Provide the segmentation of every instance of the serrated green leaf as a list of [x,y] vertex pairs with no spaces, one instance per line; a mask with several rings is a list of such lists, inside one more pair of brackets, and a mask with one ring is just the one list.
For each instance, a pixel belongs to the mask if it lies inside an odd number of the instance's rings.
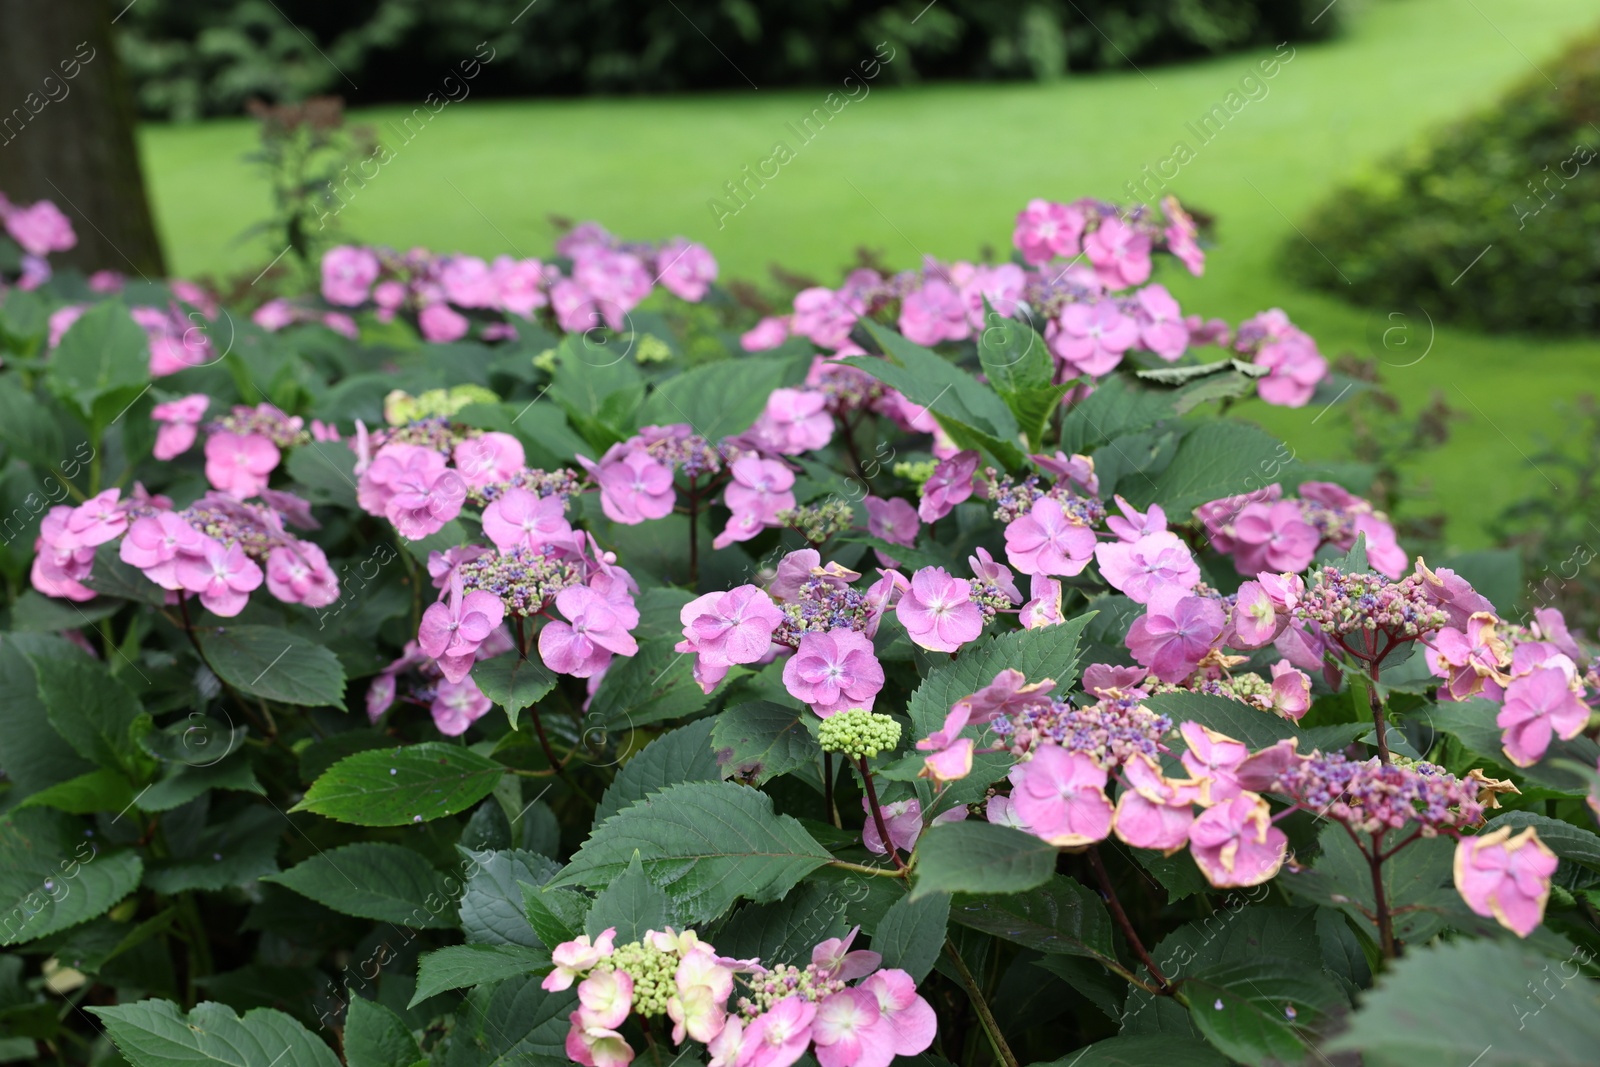
[[408,1067],[424,1059],[419,1046],[404,1022],[390,1009],[364,997],[351,996],[341,1039],[347,1067]]
[[468,1043],[466,1055],[459,1061],[452,1059],[447,1067],[562,1067],[572,1062],[565,1055],[565,1041],[570,1028],[569,1017],[578,1004],[573,989],[552,993],[540,989],[540,978],[533,975],[508,979],[495,985],[475,989],[457,1013],[452,1040]]
[[336,441],[315,441],[292,448],[284,466],[295,482],[309,490],[308,498],[314,503],[328,503],[351,509],[357,508],[357,478],[354,471],[357,456],[347,443]]
[[[780,900],[767,904],[746,904],[739,907],[717,934],[718,951],[736,958],[758,958],[775,962],[793,962],[798,965],[808,961],[815,945],[828,938],[844,936],[853,924],[848,915],[851,903],[859,896],[856,886],[827,883],[814,878],[804,881]],[[897,899],[903,899],[903,893],[896,887],[893,892]],[[890,880],[865,876],[874,882]]]
[[[1444,925],[1448,909],[1458,899],[1451,885],[1454,848],[1450,838],[1420,839],[1403,847],[1381,865],[1386,899],[1394,913],[1394,932],[1401,943],[1415,943],[1428,939]],[[1380,936],[1371,915],[1376,914],[1369,861],[1341,826],[1328,824],[1318,836],[1320,854],[1309,867],[1280,875],[1284,887],[1297,897],[1339,909],[1376,944]],[[1383,843],[1386,850],[1395,847],[1401,836],[1393,835]]]
[[764,410],[768,398],[775,389],[800,385],[804,380],[810,361],[747,355],[694,368],[673,376],[657,385],[638,416],[640,425],[686,423],[712,443],[747,430]]
[[783,895],[808,873],[832,858],[791,816],[776,814],[767,795],[729,783],[691,784],[668,786],[601,823],[552,885],[604,886],[628,867],[636,850],[651,880],[665,890],[686,922],[705,922],[723,913],[738,898],[769,902]]
[[0,638],[0,752],[5,753],[5,770],[12,783],[11,795],[20,797],[97,769],[94,763],[81,757],[50,724],[46,707],[39,697],[38,676],[27,653],[66,663],[88,662],[88,657],[57,635],[12,633]]
[[52,392],[75,407],[90,427],[97,431],[110,423],[122,408],[134,401],[149,380],[149,341],[143,329],[136,324],[119,300],[105,301],[85,312],[67,331],[52,354],[47,378]]
[[196,629],[196,636],[210,664],[220,678],[242,693],[287,704],[344,708],[345,671],[341,663],[331,651],[302,636],[274,627],[232,624]]
[[661,735],[626,762],[602,797],[596,809],[594,825],[599,825],[631,804],[665,787],[687,782],[717,782],[722,777],[712,745],[713,731],[718,725],[718,718],[705,718]]
[[366,826],[390,826],[405,825],[453,815],[472,806],[489,794],[505,771],[505,767],[464,747],[438,742],[427,742],[396,749],[368,750],[343,758],[314,782],[301,801],[292,810],[310,811],[343,822]]
[[419,853],[399,845],[379,842],[361,842],[325,851],[263,881],[279,883],[340,913],[416,928],[449,928],[455,925],[452,913],[453,896],[447,890],[444,875]]
[[1311,1037],[1326,1020],[1327,1013],[1346,1002],[1337,985],[1319,970],[1307,968],[1302,961],[1260,955],[1206,967],[1181,982],[1194,1024],[1214,1046],[1232,1058],[1252,1067],[1269,1067],[1303,1060],[1312,1046]]
[[532,650],[526,659],[508,653],[479,663],[474,666],[472,678],[484,695],[506,711],[513,730],[517,728],[519,713],[547,695],[556,685],[556,677],[540,660],[536,650]]
[[1098,1042],[1046,1064],[1040,1064],[1035,1067],[1230,1067],[1230,1060],[1198,1039],[1159,1034],[1119,1036]]
[[550,955],[544,950],[518,945],[466,944],[448,947],[423,955],[419,961],[417,988],[408,1006],[412,1007],[428,998],[449,990],[501,981],[511,978],[549,971]]
[[1069,453],[1086,453],[1119,437],[1145,430],[1173,416],[1174,397],[1172,393],[1142,387],[1120,375],[1112,375],[1099,382],[1091,395],[1075,404],[1063,419],[1059,447]]
[[642,939],[646,931],[661,930],[676,923],[671,903],[665,892],[651,883],[636,851],[627,869],[600,892],[589,909],[585,922],[585,932],[595,939],[608,928],[616,928],[616,944],[625,944]]
[[40,938],[101,915],[137,888],[143,868],[139,856],[129,849],[101,850],[83,833],[79,819],[45,809],[31,809],[10,814],[0,821],[0,945],[18,944]]
[[92,661],[60,660],[40,655],[29,655],[38,679],[38,692],[51,724],[78,754],[102,766],[136,774],[150,765],[133,737],[143,709],[133,691],[102,664]]
[[228,820],[207,825],[197,838],[174,843],[174,848],[182,851],[173,857],[150,861],[144,875],[144,885],[170,896],[188,890],[218,891],[230,886],[249,884],[278,871],[276,856],[279,840],[289,825],[282,813],[269,807],[256,805]]
[[713,697],[703,691],[693,676],[694,657],[677,652],[674,646],[681,639],[680,635],[655,637],[642,640],[637,655],[614,660],[589,706],[588,714],[601,722],[610,731],[633,729],[665,720],[689,716],[708,705]]
[[1227,421],[1208,421],[1200,424],[1183,439],[1168,466],[1150,483],[1142,481],[1127,484],[1125,495],[1140,508],[1159,502],[1170,516],[1181,516],[1207,501],[1247,492],[1256,487],[1261,463],[1277,463],[1281,471],[1287,469],[1282,462],[1283,444],[1264,431],[1243,423]]
[[[1253,750],[1268,747],[1280,740],[1298,735],[1300,731],[1294,724],[1270,712],[1254,708],[1224,697],[1199,692],[1178,691],[1151,695],[1141,702],[1151,710],[1169,717],[1175,726],[1187,721],[1192,721],[1244,743]],[[1187,748],[1180,736],[1172,740],[1173,752],[1178,755]],[[1302,745],[1303,751],[1309,753],[1310,747]]]
[[896,902],[883,916],[871,933],[871,948],[882,956],[882,967],[903,969],[920,983],[932,969],[945,943],[952,899],[946,894],[935,894],[913,900],[909,895]]
[[1361,1051],[1370,1063],[1391,1067],[1407,1064],[1472,1064],[1476,1067],[1587,1067],[1593,1063],[1600,1036],[1600,985],[1579,973],[1578,963],[1571,959],[1559,963],[1527,947],[1506,941],[1462,940],[1417,947],[1392,962],[1373,990],[1364,997],[1347,1030],[1324,1046],[1330,1052]]
[[518,849],[491,852],[463,852],[472,866],[461,896],[459,913],[462,927],[470,942],[490,944],[513,944],[533,948],[545,947],[525,917],[523,888],[544,886],[561,869],[559,864],[539,854]]
[[953,901],[950,916],[952,921],[1044,953],[1115,959],[1110,919],[1100,898],[1088,888],[1066,875],[1052,875],[1040,886],[1021,892],[1002,894],[959,894]]
[[523,883],[519,888],[522,895],[525,917],[540,942],[546,946],[557,945],[575,938],[584,931],[585,919],[592,900],[576,889],[563,889],[547,890]]
[[801,767],[816,764],[821,753],[817,740],[805,726],[806,718],[815,716],[807,708],[798,709],[771,701],[753,701],[727,708],[715,717],[710,741],[720,773],[758,786]]
[[212,1002],[202,1003],[186,1015],[171,1001],[151,999],[131,1004],[88,1009],[102,1019],[115,1045],[133,1067],[172,1067],[213,1063],[235,1067],[263,1067],[274,1064],[293,1064],[297,1067],[341,1067],[332,1050],[292,1017],[273,1009],[257,1008],[238,1017],[229,1006]]
[[30,795],[19,804],[18,808],[47,807],[74,814],[91,814],[98,811],[123,811],[133,803],[135,795],[133,788],[122,771],[104,768],[70,779]]
[[939,892],[998,894],[1019,892],[1041,886],[1050,880],[1059,850],[1038,838],[1007,826],[982,822],[956,822],[933,826],[921,835],[916,848],[912,898],[917,899]]

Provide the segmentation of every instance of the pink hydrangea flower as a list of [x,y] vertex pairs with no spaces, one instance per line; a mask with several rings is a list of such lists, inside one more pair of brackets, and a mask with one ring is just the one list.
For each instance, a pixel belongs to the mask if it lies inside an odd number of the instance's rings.
[[613,1030],[622,1025],[632,1011],[634,982],[627,972],[619,970],[593,973],[578,985],[579,1008],[578,1013],[584,1026]]
[[35,543],[35,555],[30,574],[32,585],[43,595],[81,602],[92,599],[96,593],[81,583],[91,574],[96,547],[84,544],[68,531],[67,524],[73,509],[62,504],[50,509],[41,523],[40,533]]
[[1422,591],[1434,607],[1446,613],[1446,625],[1461,630],[1465,629],[1469,618],[1475,613],[1481,612],[1493,615],[1496,610],[1491,602],[1473,589],[1468,581],[1449,568],[1441,568],[1436,572],[1428,569],[1420,558],[1415,562],[1415,573],[1424,579]]
[[188,450],[194,444],[198,426],[211,400],[204,394],[192,394],[181,399],[156,405],[151,412],[152,419],[160,424],[153,452],[154,459],[168,461]]
[[1059,580],[1036,574],[1031,576],[1030,587],[1030,599],[1020,608],[1020,618],[1024,629],[1032,629],[1064,622],[1062,607],[1063,586]]
[[437,280],[447,300],[458,307],[467,308],[492,308],[498,304],[498,291],[488,264],[479,257],[461,255],[449,256],[438,271]]
[[890,1030],[880,1025],[881,1013],[877,998],[868,990],[857,987],[841,989],[824,997],[818,1002],[811,1034],[819,1067],[877,1067],[888,1064],[894,1056]]
[[920,524],[916,511],[906,500],[899,498],[884,499],[869,495],[862,500],[868,515],[868,528],[871,535],[890,543],[909,547],[914,545]]
[[1151,284],[1140,289],[1136,295],[1138,304],[1137,317],[1141,344],[1169,363],[1181,357],[1188,347],[1189,335],[1179,304],[1164,287],[1158,284]]
[[563,590],[555,597],[555,606],[568,621],[551,620],[540,630],[538,645],[543,662],[554,672],[585,678],[605,668],[614,654],[632,656],[638,652],[637,641],[627,632],[628,620],[611,601],[585,586],[575,586]]
[[13,208],[4,214],[5,230],[29,255],[42,257],[54,252],[71,250],[78,243],[70,221],[51,201],[41,200],[26,208]]
[[1262,884],[1276,875],[1287,854],[1287,836],[1272,824],[1268,803],[1256,793],[1242,791],[1232,799],[1209,808],[1195,820],[1189,831],[1190,852],[1208,882],[1216,888],[1247,887]]
[[838,292],[822,287],[813,287],[800,291],[794,298],[790,329],[794,334],[808,338],[821,348],[837,351],[848,342],[849,335],[863,309],[861,302],[843,291]]
[[214,614],[224,618],[239,615],[248,601],[248,594],[260,586],[265,578],[261,568],[245,554],[243,547],[237,543],[226,547],[216,539],[206,538],[201,553],[195,554],[185,553],[177,558],[175,576],[183,589],[198,596],[202,605]]
[[520,548],[535,552],[554,546],[564,547],[572,543],[573,529],[565,517],[562,497],[555,495],[541,497],[517,486],[507,489],[485,508],[482,519],[483,531],[502,553]]
[[591,295],[606,325],[615,331],[621,331],[627,314],[648,296],[653,286],[652,276],[638,256],[623,251],[604,250],[575,256],[573,279]]
[[1059,501],[1049,497],[1041,497],[1035,501],[1027,514],[1018,517],[1007,525],[1005,533],[1007,559],[1019,572],[1030,575],[1073,576],[1081,572],[1095,553],[1096,539],[1092,529],[1068,519]]
[[1237,648],[1248,650],[1262,647],[1272,642],[1288,625],[1288,615],[1282,615],[1262,584],[1257,581],[1246,581],[1240,585],[1231,618],[1234,633],[1229,643]]
[[973,476],[977,469],[979,454],[974,451],[962,451],[938,464],[930,478],[922,487],[918,510],[919,517],[926,522],[933,522],[949,514],[956,505],[968,499],[973,493]]
[[326,253],[321,264],[322,294],[329,303],[341,306],[358,306],[365,302],[370,289],[380,273],[381,265],[376,255],[368,249],[351,246],[337,246]]
[[965,301],[959,292],[946,280],[936,277],[924,277],[922,284],[904,297],[898,323],[901,332],[908,340],[921,345],[934,345],[944,341],[962,340],[969,336],[971,328],[968,319]]
[[582,333],[599,326],[602,320],[595,303],[588,291],[574,280],[562,278],[550,288],[549,300],[560,330],[571,333]]
[[114,488],[100,493],[74,508],[68,516],[66,522],[66,530],[81,544],[87,546],[97,546],[115,539],[123,534],[128,528],[127,507],[119,502],[121,490]]
[[437,452],[420,448],[405,454],[388,484],[390,494],[384,505],[384,514],[407,540],[418,540],[437,532],[459,514],[466,497],[466,486],[458,473],[446,467],[444,458]]
[[773,451],[786,455],[795,455],[824,448],[831,441],[835,422],[826,409],[827,396],[820,391],[786,388],[779,388],[770,394],[763,412],[752,429],[762,443]]
[[778,347],[789,338],[789,325],[784,317],[768,316],[761,319],[755,327],[741,335],[740,344],[745,351],[763,351]]
[[1286,660],[1281,660],[1271,666],[1272,681],[1271,686],[1273,702],[1273,710],[1294,721],[1298,722],[1310,708],[1311,699],[1310,695],[1311,685],[1309,676],[1297,669]]
[[1529,767],[1541,759],[1551,743],[1552,735],[1568,740],[1580,734],[1589,721],[1590,710],[1582,700],[1567,672],[1558,666],[1537,668],[1523,677],[1514,678],[1505,689],[1505,700],[1495,720],[1502,730],[1503,752],[1517,767]]
[[1108,517],[1106,521],[1107,528],[1122,542],[1134,542],[1147,535],[1166,531],[1166,517],[1163,509],[1154,503],[1142,514],[1118,494],[1113,500],[1122,515]]
[[1013,238],[1014,247],[1022,254],[1024,261],[1030,265],[1040,265],[1058,257],[1074,257],[1080,253],[1079,241],[1085,226],[1084,216],[1080,208],[1034,198],[1017,217]]
[[915,982],[906,971],[895,968],[878,970],[866,978],[858,988],[867,990],[877,998],[880,1015],[878,1026],[888,1028],[893,1054],[898,1057],[916,1057],[930,1048],[936,1034],[936,1016],[930,1005],[916,993]]
[[1112,586],[1137,603],[1147,604],[1157,588],[1175,588],[1187,592],[1200,582],[1200,571],[1187,546],[1175,533],[1164,531],[1145,535],[1133,543],[1113,542],[1097,544],[1095,553],[1102,577]]
[[420,651],[437,660],[447,679],[457,683],[469,672],[476,652],[500,623],[504,615],[504,605],[498,596],[483,590],[464,592],[460,574],[452,575],[449,598],[430,605],[422,614],[417,640]]
[[757,662],[771,650],[773,632],[786,618],[766,592],[753,585],[744,585],[728,591],[708,593],[683,606],[680,613],[684,638],[676,647],[676,652],[696,654],[694,677],[707,694],[726,676],[731,665]]
[[1114,666],[1107,664],[1092,664],[1083,671],[1083,687],[1085,691],[1100,697],[1111,695],[1113,690],[1124,692],[1130,689],[1141,687],[1148,675],[1148,671],[1141,667]]
[[[548,296],[544,290],[546,274],[544,265],[537,259],[518,260],[505,255],[496,258],[492,267],[493,282],[497,296],[497,305],[507,312],[526,319],[531,318],[534,311],[548,304]],[[390,307],[398,307],[405,297],[403,287],[399,293],[375,294],[375,300],[382,306],[387,298]]]
[[951,272],[951,280],[958,283],[962,298],[966,305],[968,321],[973,330],[982,330],[988,325],[985,320],[985,301],[994,313],[1002,317],[1014,317],[1024,294],[1027,276],[1021,267],[1012,262],[992,265],[980,265],[958,264]]
[[918,777],[930,778],[936,786],[965,778],[971,772],[975,741],[959,736],[971,718],[972,706],[968,701],[958,701],[949,712],[941,729],[916,742],[916,750],[933,753],[924,759],[924,766]]
[[1502,670],[1511,660],[1508,644],[1496,631],[1500,621],[1491,611],[1473,613],[1465,622],[1465,632],[1452,626],[1446,626],[1433,635],[1424,654],[1431,673],[1447,680],[1440,693],[1441,699],[1461,700],[1483,691],[1486,680],[1503,687],[1511,680]]
[[461,736],[473,722],[480,718],[492,708],[492,702],[481,691],[471,677],[467,676],[457,682],[442,680],[435,688],[435,695],[430,707],[430,712],[437,729],[446,736]]
[[335,602],[339,595],[338,583],[321,548],[309,542],[298,542],[295,546],[277,545],[269,551],[266,570],[266,582],[269,593],[282,602],[301,604],[310,608],[325,607]]
[[747,1025],[744,1030],[736,1067],[789,1067],[805,1053],[810,1042],[817,1006],[797,995],[791,995],[778,1001]]
[[1170,253],[1180,260],[1193,275],[1198,277],[1203,273],[1205,256],[1196,239],[1199,232],[1192,218],[1181,207],[1175,197],[1168,196],[1162,199],[1162,208],[1171,223],[1164,231]]
[[512,435],[501,432],[487,432],[477,437],[466,439],[456,445],[453,452],[453,463],[469,487],[481,487],[509,480],[525,467],[525,451],[520,441]]
[[975,578],[981,583],[995,586],[1013,604],[1021,604],[1023,599],[1010,568],[996,561],[986,549],[980,546],[975,549],[975,554],[968,557],[968,562]]
[[[878,969],[882,961],[881,954],[870,950],[852,950],[852,945],[859,931],[859,925],[842,938],[829,938],[818,943],[813,949],[811,962],[823,977],[838,981],[851,981],[865,977]],[[898,836],[891,827],[891,837]]]
[[1504,826],[1491,832],[1463,838],[1458,843],[1454,863],[1454,882],[1462,898],[1476,914],[1492,918],[1525,939],[1541,923],[1559,858],[1540,839],[1532,826],[1513,837],[1511,826]]
[[279,464],[282,454],[271,440],[259,434],[242,435],[226,431],[220,431],[209,436],[205,446],[206,463],[205,472],[212,487],[240,499],[245,499],[255,495],[268,484],[269,475]]
[[585,974],[603,959],[613,956],[616,927],[610,927],[591,942],[589,935],[581,935],[571,941],[561,943],[550,953],[555,968],[541,981],[541,988],[549,992],[558,992],[570,988],[575,979]]
[[953,652],[980,634],[985,621],[981,607],[971,599],[971,582],[950,575],[941,567],[928,567],[915,571],[896,608],[896,615],[913,641],[920,646],[934,651]]
[[1255,575],[1262,571],[1299,572],[1311,564],[1320,541],[1320,535],[1315,527],[1306,522],[1298,502],[1284,500],[1272,504],[1252,503],[1241,509],[1234,523],[1236,541],[1235,564],[1240,574]]
[[1119,366],[1125,352],[1139,341],[1140,331],[1135,320],[1123,315],[1112,301],[1102,300],[1091,303],[1083,302],[1069,304],[1047,325],[1046,334],[1052,352],[1068,365],[1070,373],[1101,377]]
[[1187,747],[1180,758],[1185,768],[1200,787],[1199,800],[1207,806],[1232,800],[1242,790],[1236,773],[1250,756],[1249,748],[1241,742],[1192,721],[1186,721],[1179,727]]
[[884,686],[884,674],[869,639],[859,632],[841,629],[824,632],[810,632],[803,635],[795,654],[784,664],[783,681],[790,695],[807,704],[819,715],[826,718],[839,711],[855,708],[870,710],[877,694]]
[[1269,368],[1269,374],[1257,381],[1257,393],[1267,403],[1294,408],[1301,407],[1310,401],[1316,386],[1327,375],[1328,365],[1309,336],[1295,329],[1292,335],[1266,343],[1255,356],[1254,363]]
[[718,277],[718,266],[712,254],[702,245],[688,241],[680,237],[665,243],[658,251],[656,257],[656,273],[662,285],[680,298],[692,302],[697,302],[703,299],[711,284]]
[[671,470],[640,449],[625,449],[620,445],[608,451],[599,464],[596,477],[601,491],[601,503],[604,514],[613,521],[635,526],[645,521],[662,518],[671,513],[676,503],[676,497]]
[[725,501],[731,512],[756,516],[764,523],[773,522],[778,512],[794,508],[796,503],[792,490],[795,479],[794,472],[782,462],[751,456],[745,456],[733,462],[729,468],[732,479],[725,493]]
[[1199,788],[1190,782],[1173,781],[1163,776],[1157,763],[1145,753],[1136,753],[1123,767],[1123,777],[1128,786],[1118,799],[1115,811],[1115,833],[1119,839],[1134,847],[1159,850],[1169,855],[1186,845],[1194,819],[1193,804]]
[[460,339],[468,333],[471,321],[445,303],[435,303],[422,308],[418,314],[418,325],[425,340],[435,343],[449,343]]
[[1114,217],[1102,219],[1097,227],[1084,241],[1084,249],[1100,280],[1110,290],[1122,289],[1142,284],[1148,280],[1151,270],[1151,237]]
[[1045,745],[1034,750],[1031,759],[1014,767],[1009,776],[1013,784],[1012,801],[1018,816],[1034,835],[1058,847],[1079,847],[1103,840],[1110,834],[1115,810],[1105,791],[1108,773],[1084,753],[1070,752],[1056,745]]
[[183,588],[176,575],[176,561],[181,554],[202,556],[207,538],[173,512],[162,512],[153,516],[144,516],[134,520],[119,547],[119,556],[123,561],[142,570],[149,579],[169,590]]

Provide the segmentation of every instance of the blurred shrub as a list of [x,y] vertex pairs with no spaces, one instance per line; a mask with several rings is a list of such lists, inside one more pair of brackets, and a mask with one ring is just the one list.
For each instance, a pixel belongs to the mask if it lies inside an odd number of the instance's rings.
[[1431,317],[1485,330],[1587,331],[1600,326],[1600,116],[1600,35],[1579,41],[1541,75],[1533,75],[1491,108],[1442,130],[1329,196],[1302,225],[1305,234],[1286,244],[1284,256],[1291,275],[1361,302],[1389,307],[1420,305]]
[[1019,4],[1003,0],[816,0],[802,5],[746,0],[684,0],[668,5],[644,0],[591,0],[583,4],[533,3],[517,14],[523,0],[365,0],[335,4],[291,0],[143,0],[121,20],[120,51],[135,81],[141,112],[177,120],[238,112],[253,95],[281,102],[331,90],[366,101],[422,99],[460,61],[487,41],[497,56],[477,89],[497,95],[660,91],[835,82],[886,40],[897,52],[888,70],[898,82],[924,78],[1051,79],[1073,71],[1142,64],[1327,35],[1334,30],[1340,12],[1314,0],[1036,0]]

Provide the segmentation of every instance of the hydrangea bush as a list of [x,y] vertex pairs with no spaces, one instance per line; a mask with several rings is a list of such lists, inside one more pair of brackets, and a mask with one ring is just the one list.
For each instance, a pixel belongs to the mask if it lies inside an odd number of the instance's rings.
[[862,268],[758,321],[731,298],[703,245],[627,242],[590,223],[567,232],[546,261],[341,246],[324,258],[320,292],[230,311],[191,283],[52,275],[47,255],[72,245],[71,227],[50,205],[3,206],[16,254],[0,316],[8,626],[0,640],[0,1058],[44,1061],[389,1067],[693,1062],[725,1067],[995,1064],[1588,1063],[1596,1036],[1594,895],[1600,879],[1596,647],[1549,608],[1524,616],[1475,589],[1469,568],[1408,553],[1353,466],[1319,469],[1224,406],[1308,404],[1329,371],[1313,340],[1276,309],[1235,325],[1183,311],[1158,276],[1205,269],[1196,227],[1170,198],[1158,208],[1034,200],[1018,215],[1010,263],[928,262],[893,276]]

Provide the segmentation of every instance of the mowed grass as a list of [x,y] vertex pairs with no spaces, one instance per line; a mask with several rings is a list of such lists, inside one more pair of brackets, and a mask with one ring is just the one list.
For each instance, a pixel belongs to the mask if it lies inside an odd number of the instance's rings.
[[[1541,476],[1525,463],[1539,434],[1553,431],[1553,405],[1600,384],[1600,341],[1489,336],[1431,326],[1411,308],[1363,310],[1289,284],[1274,266],[1280,242],[1297,238],[1293,220],[1355,169],[1374,165],[1420,132],[1492,100],[1600,16],[1590,0],[1340,0],[1351,8],[1340,40],[1296,49],[1245,105],[1203,143],[1192,125],[1240,86],[1272,49],[1180,66],[1070,78],[1051,85],[878,85],[846,106],[806,143],[794,129],[838,85],[661,98],[455,103],[406,133],[404,106],[356,111],[395,154],[340,215],[344,231],[354,240],[483,254],[545,255],[552,237],[548,214],[598,220],[622,235],[645,238],[682,234],[707,243],[729,277],[762,278],[774,263],[834,282],[858,244],[880,250],[895,264],[1007,251],[1014,213],[1032,196],[1127,198],[1126,186],[1185,144],[1193,155],[1168,184],[1172,193],[1219,220],[1206,276],[1162,275],[1188,311],[1237,319],[1278,306],[1317,338],[1327,356],[1350,350],[1385,358],[1387,382],[1414,411],[1436,390],[1467,415],[1446,450],[1417,458],[1408,507],[1451,512],[1450,538],[1463,549],[1483,544],[1482,520]],[[279,250],[237,243],[235,235],[267,211],[265,183],[240,160],[254,142],[251,122],[144,127],[141,142],[171,267],[184,275],[258,268]],[[1253,404],[1245,409],[1307,459],[1340,459],[1348,430],[1338,405],[1286,411]],[[740,208],[724,187],[770,156],[781,140],[795,155]],[[1529,160],[1530,175],[1550,160]]]

